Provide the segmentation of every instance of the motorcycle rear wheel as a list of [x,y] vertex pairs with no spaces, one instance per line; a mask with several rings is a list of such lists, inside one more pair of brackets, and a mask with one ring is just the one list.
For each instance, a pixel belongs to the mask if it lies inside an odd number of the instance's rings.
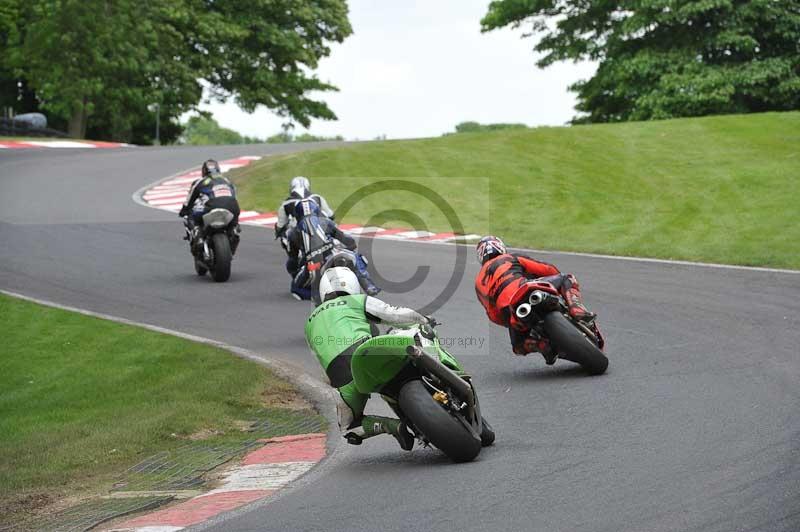
[[226,234],[222,233],[217,233],[212,236],[211,243],[214,255],[214,266],[211,271],[214,282],[224,282],[229,279],[231,270],[231,262],[232,258],[230,244],[229,240]]
[[405,384],[401,389],[398,396],[400,408],[416,429],[420,431],[435,446],[455,462],[468,462],[474,460],[480,452],[482,445],[481,438],[472,433],[463,422],[450,413],[432,397],[430,392],[420,380],[412,380]]
[[604,373],[608,366],[608,359],[601,350],[577,329],[564,315],[557,311],[553,311],[543,316],[544,327],[552,345],[558,351],[560,358],[574,362],[580,365],[592,375],[599,375]]

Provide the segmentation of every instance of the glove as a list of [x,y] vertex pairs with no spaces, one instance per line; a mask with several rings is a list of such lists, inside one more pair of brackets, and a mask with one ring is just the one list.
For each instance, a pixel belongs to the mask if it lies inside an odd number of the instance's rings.
[[188,206],[185,205],[184,204],[178,214],[180,218],[181,217],[185,217],[189,215],[191,211]]
[[426,317],[427,321],[419,327],[420,334],[425,338],[429,340],[433,340],[436,336],[434,327],[438,323],[430,317]]
[[438,327],[436,326],[441,325],[441,323],[436,320],[433,316],[426,316],[427,324],[428,325],[433,328]]

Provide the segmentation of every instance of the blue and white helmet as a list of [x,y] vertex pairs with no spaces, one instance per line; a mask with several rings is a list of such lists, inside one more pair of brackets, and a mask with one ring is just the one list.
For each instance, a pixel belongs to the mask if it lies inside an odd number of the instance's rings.
[[294,196],[298,198],[303,198],[307,197],[310,193],[311,189],[310,185],[310,181],[306,177],[298,176],[293,178],[290,182],[289,189],[289,195]]
[[506,247],[502,240],[495,236],[490,235],[482,238],[478,243],[476,247],[477,259],[481,265],[487,261],[498,256],[506,253]]

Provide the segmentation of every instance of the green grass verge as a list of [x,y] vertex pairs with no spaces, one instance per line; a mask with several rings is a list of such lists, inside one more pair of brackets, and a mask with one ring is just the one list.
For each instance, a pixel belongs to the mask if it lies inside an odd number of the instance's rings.
[[134,327],[42,306],[0,295],[0,313],[3,323],[3,347],[0,356],[0,501],[4,521],[63,496],[89,492],[108,487],[122,471],[152,454],[185,445],[189,437],[223,443],[236,439],[249,420],[266,417],[279,423],[301,416],[308,417],[310,412],[281,408],[297,397],[293,389],[260,365],[234,357],[226,351]]
[[[800,112],[789,112],[631,123],[456,134],[441,138],[363,143],[342,148],[272,157],[233,172],[244,207],[272,212],[285,196],[288,180],[295,175],[308,175],[316,192],[323,193],[335,207],[361,185],[387,178],[403,178],[424,183],[441,194],[457,210],[467,232],[498,234],[515,246],[790,268],[800,268]],[[344,222],[362,223],[386,208],[410,209],[421,216],[431,230],[449,230],[449,225],[436,207],[409,194],[373,195],[350,211]],[[373,220],[396,218],[396,213]]]

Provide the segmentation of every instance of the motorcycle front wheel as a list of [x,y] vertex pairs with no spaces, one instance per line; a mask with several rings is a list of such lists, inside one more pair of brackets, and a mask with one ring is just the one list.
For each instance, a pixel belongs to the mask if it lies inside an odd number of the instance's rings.
[[430,392],[420,380],[412,380],[405,384],[401,389],[398,396],[400,408],[416,429],[422,433],[430,442],[455,462],[468,462],[474,460],[481,451],[482,443],[481,438],[472,433],[462,420],[458,419],[433,398]]
[[600,349],[575,327],[564,315],[557,311],[553,311],[543,317],[545,331],[552,345],[559,354],[560,358],[574,362],[580,365],[592,375],[599,375],[604,373],[608,366],[608,359]]

